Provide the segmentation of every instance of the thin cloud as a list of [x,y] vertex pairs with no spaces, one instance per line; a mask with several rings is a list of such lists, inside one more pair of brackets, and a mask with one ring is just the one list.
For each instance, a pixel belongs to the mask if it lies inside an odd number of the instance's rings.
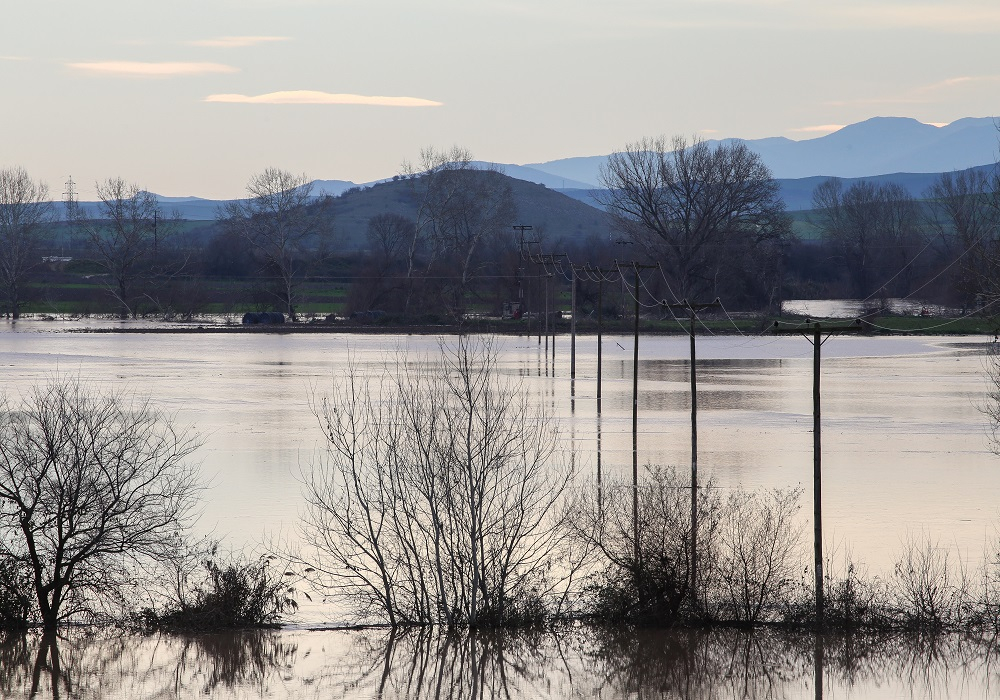
[[823,133],[825,134],[832,133],[841,129],[847,125],[839,124],[827,124],[825,125],[815,125],[789,129],[789,131],[795,133]]
[[853,6],[835,3],[826,9],[841,15],[864,27],[871,28],[894,28],[905,27],[931,29],[943,31],[977,33],[994,32],[1000,25],[1000,8],[993,3],[959,2],[920,5],[912,2],[877,5],[869,2]]
[[928,94],[960,87],[981,84],[995,83],[1000,81],[1000,75],[981,75],[979,76],[960,76],[947,79],[934,83],[915,88],[912,92],[916,94]]
[[426,99],[401,96],[371,96],[351,94],[336,94],[319,91],[301,90],[281,91],[252,96],[237,94],[213,94],[204,98],[204,102],[252,104],[280,104],[362,105],[398,107],[431,107],[442,106],[443,103]]
[[221,48],[244,48],[266,43],[289,41],[291,37],[281,36],[223,36],[210,39],[188,41],[190,42],[185,42],[190,45],[202,47]]
[[958,76],[928,84],[913,87],[900,93],[892,94],[880,97],[830,101],[824,103],[830,106],[840,107],[851,106],[867,106],[878,105],[882,106],[923,104],[936,103],[953,99],[955,91],[966,91],[970,89],[981,89],[985,86],[1000,83],[1000,75],[981,75],[979,76]]
[[863,98],[847,100],[837,100],[827,101],[823,103],[825,106],[838,107],[866,106],[884,106],[907,105],[922,104],[929,100],[912,97],[886,96],[888,97],[868,98]]
[[66,64],[69,68],[99,75],[127,76],[132,77],[164,77],[187,76],[220,73],[235,73],[239,70],[232,66],[216,63],[182,62],[145,62],[112,61],[108,62],[87,62]]
[[14,62],[28,61],[29,59],[28,57],[20,56],[6,55],[2,55],[4,56],[0,56],[0,60],[7,61],[16,61]]

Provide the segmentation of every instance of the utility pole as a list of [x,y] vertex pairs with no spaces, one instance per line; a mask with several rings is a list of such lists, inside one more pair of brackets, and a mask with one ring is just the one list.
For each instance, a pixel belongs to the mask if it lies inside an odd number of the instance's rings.
[[686,311],[689,317],[691,410],[691,565],[690,582],[693,601],[697,609],[698,601],[697,575],[698,557],[698,482],[697,459],[698,452],[697,437],[697,382],[696,359],[695,323],[699,311],[722,307],[719,298],[710,303],[692,303],[685,299],[679,304],[665,304],[668,309]]
[[598,297],[597,312],[598,316],[597,335],[597,386],[596,390],[597,408],[597,413],[600,414],[602,409],[602,370],[603,324],[603,283],[614,281],[613,275],[622,275],[618,268],[610,269],[592,268],[588,265],[578,269],[588,274],[588,279],[593,280],[595,275],[598,283]]
[[597,345],[597,391],[596,395],[597,405],[597,412],[599,416],[601,412],[602,394],[602,378],[603,312],[603,288],[604,278],[602,273],[598,280],[598,322]]
[[[632,438],[633,524],[633,551],[635,566],[639,565],[641,552],[639,542],[638,491],[638,444],[637,433],[638,411],[638,371],[639,349],[639,316],[640,308],[638,296],[640,270],[645,269],[655,269],[657,265],[645,265],[635,262],[625,263],[633,267],[634,275],[634,316],[633,379],[632,414]],[[615,264],[620,270],[620,264],[616,259]],[[622,278],[624,283],[624,274]]]
[[527,332],[529,339],[531,336],[531,318],[524,303],[524,248],[525,244],[538,243],[538,241],[528,241],[524,240],[524,232],[533,230],[534,227],[524,224],[519,224],[511,228],[518,232],[517,253],[517,301],[518,305],[521,310],[521,316],[527,323]]
[[823,558],[822,525],[821,416],[820,386],[821,366],[821,346],[833,335],[838,334],[859,333],[862,329],[860,318],[849,324],[820,323],[806,319],[805,325],[795,326],[781,326],[778,321],[774,321],[773,332],[777,335],[801,335],[813,344],[813,420],[814,446],[813,450],[814,504],[814,553],[816,616],[817,627],[822,627],[824,623]]
[[602,460],[601,443],[602,385],[602,371],[603,325],[603,285],[605,281],[610,281],[613,272],[621,273],[617,269],[613,271],[586,267],[584,271],[597,273],[598,289],[598,318],[597,341],[597,377],[596,398],[597,420],[597,473],[598,505],[599,517],[603,520]]
[[530,338],[530,316],[527,315],[524,299],[524,247],[526,244],[537,243],[537,241],[526,241],[524,235],[526,231],[533,231],[533,225],[515,225],[511,228],[519,232],[519,264],[517,272],[518,300],[521,316],[527,320],[527,333]]
[[[542,266],[546,274],[545,281],[545,330],[546,340],[545,347],[546,357],[548,356],[549,344],[549,311],[548,304],[550,292],[549,291],[549,280],[553,275],[548,272],[547,265],[557,265],[560,259],[568,257],[564,254],[540,253],[539,255],[530,257],[534,263]],[[553,323],[552,340],[552,351],[553,375],[555,370],[555,323]]]
[[576,359],[576,301],[577,285],[576,266],[571,264],[571,394],[575,397]]

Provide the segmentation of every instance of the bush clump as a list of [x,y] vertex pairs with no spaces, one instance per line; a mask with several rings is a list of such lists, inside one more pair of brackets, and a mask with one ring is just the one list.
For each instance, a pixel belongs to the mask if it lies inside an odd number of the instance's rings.
[[283,615],[296,609],[298,605],[292,596],[293,590],[287,586],[283,574],[276,572],[272,565],[273,557],[266,556],[249,561],[237,557],[221,563],[214,558],[203,560],[200,579],[193,584],[186,580],[187,588],[179,586],[176,598],[162,613],[147,607],[140,615],[143,626],[156,629],[206,630],[261,627],[277,625]]
[[30,596],[26,593],[30,588],[30,581],[26,571],[14,557],[6,557],[0,556],[0,630],[22,630],[28,627],[32,608]]

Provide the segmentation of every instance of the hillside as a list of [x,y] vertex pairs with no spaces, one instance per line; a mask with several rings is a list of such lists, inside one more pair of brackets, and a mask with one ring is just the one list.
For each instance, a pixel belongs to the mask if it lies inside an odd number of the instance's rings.
[[[534,238],[551,242],[562,238],[579,239],[594,235],[606,236],[610,228],[605,212],[544,186],[504,176],[512,189],[517,211],[516,223],[532,224]],[[381,213],[396,213],[412,219],[416,216],[417,210],[411,183],[404,178],[348,191],[334,201],[334,223],[338,244],[348,251],[364,249],[366,245],[365,235],[369,219]]]

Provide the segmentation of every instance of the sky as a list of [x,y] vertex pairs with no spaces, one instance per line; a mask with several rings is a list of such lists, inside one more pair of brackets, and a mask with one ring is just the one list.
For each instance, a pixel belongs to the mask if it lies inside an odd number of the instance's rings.
[[364,182],[392,176],[424,149],[463,146],[480,160],[522,164],[608,153],[646,136],[763,137],[813,138],[873,116],[904,116],[935,124],[999,114],[1000,66],[996,59],[996,38],[1000,33],[1000,3],[993,0],[891,2],[887,0],[413,0],[87,0],[3,0],[0,28],[0,167],[23,166],[59,200],[71,176],[81,200],[94,199],[96,182],[118,176],[164,196],[240,197],[250,176],[272,166],[312,178]]

